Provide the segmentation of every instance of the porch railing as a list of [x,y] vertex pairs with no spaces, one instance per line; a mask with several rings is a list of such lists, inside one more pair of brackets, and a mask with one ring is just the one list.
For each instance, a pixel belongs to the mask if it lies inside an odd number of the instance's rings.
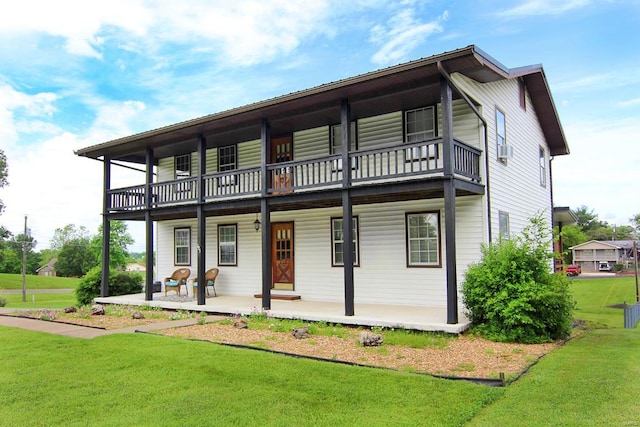
[[[408,144],[401,144],[391,147],[358,151],[349,154],[351,166],[351,180],[354,185],[390,180],[421,178],[431,176],[442,176],[443,170],[442,141],[440,137],[430,140]],[[276,195],[341,187],[343,172],[342,156],[338,154],[318,158],[272,164],[267,165],[268,186],[267,194]],[[212,173],[203,176],[204,200],[227,199],[258,196],[262,191],[262,176],[260,167]],[[198,176],[150,184],[151,206],[156,207],[197,203],[200,198]],[[459,141],[454,141],[454,174],[476,182],[480,182],[480,151]],[[108,191],[110,211],[125,211],[146,209],[145,184]]]

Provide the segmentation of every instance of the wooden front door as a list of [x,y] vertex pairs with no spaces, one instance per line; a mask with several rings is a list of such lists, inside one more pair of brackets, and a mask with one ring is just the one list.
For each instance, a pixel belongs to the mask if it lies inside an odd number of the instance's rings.
[[[286,136],[284,137],[274,138],[271,142],[271,163],[279,163],[288,162],[293,160],[293,143],[292,136]],[[275,189],[282,188],[282,191],[274,191],[273,194],[280,194],[292,192],[291,171],[289,167],[281,167],[283,168],[276,169],[272,177],[272,188]]]
[[281,290],[294,290],[294,245],[293,222],[287,222],[283,223],[271,223],[272,264],[272,289]]

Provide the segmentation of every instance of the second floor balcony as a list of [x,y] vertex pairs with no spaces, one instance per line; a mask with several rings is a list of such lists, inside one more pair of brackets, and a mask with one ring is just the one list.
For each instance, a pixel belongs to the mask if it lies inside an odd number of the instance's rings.
[[[149,207],[153,209],[167,206],[194,205],[201,201],[208,202],[281,195],[343,188],[343,160],[340,154],[266,165],[267,180],[263,179],[263,170],[261,166],[206,174],[201,177],[189,177],[149,184],[150,203]],[[409,144],[405,143],[390,147],[349,152],[349,160],[351,172],[350,181],[351,187],[383,183],[444,177],[444,154],[441,137]],[[474,183],[481,183],[480,164],[481,151],[460,141],[453,140],[453,170],[455,178]],[[147,208],[147,184],[107,190],[108,212],[117,212],[143,210]],[[267,188],[263,191],[264,182]]]

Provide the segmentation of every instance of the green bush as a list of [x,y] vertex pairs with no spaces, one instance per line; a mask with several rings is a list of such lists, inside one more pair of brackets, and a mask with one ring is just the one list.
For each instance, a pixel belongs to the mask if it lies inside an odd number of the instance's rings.
[[530,220],[531,224],[524,230],[522,236],[489,245],[482,246],[482,259],[479,263],[471,265],[465,274],[465,280],[462,287],[463,299],[475,331],[488,339],[505,342],[534,343],[548,342],[567,337],[570,333],[574,303],[569,290],[569,282],[564,275],[551,273],[550,258],[551,241],[547,237],[545,220],[538,216]]
[[[109,274],[109,295],[112,296],[132,294],[141,292],[143,280],[142,274],[111,270]],[[78,286],[75,291],[77,300],[80,306],[84,305],[91,304],[94,298],[100,295],[102,268],[99,266],[88,271],[86,275],[82,277]]]
[[6,306],[8,302],[6,298],[0,296],[0,307],[2,307]]

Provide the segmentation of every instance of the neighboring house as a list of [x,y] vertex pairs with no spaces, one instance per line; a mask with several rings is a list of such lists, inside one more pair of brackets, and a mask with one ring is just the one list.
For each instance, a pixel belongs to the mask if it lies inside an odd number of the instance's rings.
[[[103,161],[105,197],[103,231],[108,236],[110,220],[145,221],[147,260],[157,251],[158,278],[164,278],[180,267],[191,268],[191,278],[204,277],[205,270],[217,266],[222,271],[215,285],[218,297],[260,295],[262,308],[270,309],[272,297],[289,296],[307,300],[343,302],[345,316],[355,315],[355,304],[381,304],[447,308],[446,323],[457,324],[461,297],[458,291],[468,264],[479,261],[481,244],[519,233],[538,212],[552,224],[551,157],[570,152],[541,65],[509,69],[473,45],[463,48],[104,143],[79,150],[75,154]],[[133,161],[147,168],[146,181],[128,188],[111,188],[111,164]],[[153,267],[147,264],[145,299],[152,300]],[[205,290],[200,286],[197,303],[205,305]],[[101,291],[107,297],[106,276]]]
[[574,263],[580,265],[582,272],[594,272],[600,270],[600,263],[608,263],[612,268],[614,264],[621,264],[624,268],[628,267],[630,262],[633,262],[633,240],[609,241],[600,241],[592,240],[587,242],[571,247]]
[[125,268],[125,271],[130,272],[135,272],[142,273],[146,272],[146,267],[144,264],[136,263],[128,263]]
[[44,276],[55,277],[56,275],[56,271],[54,266],[57,261],[57,258],[51,258],[47,264],[37,269],[36,272],[38,276]]

